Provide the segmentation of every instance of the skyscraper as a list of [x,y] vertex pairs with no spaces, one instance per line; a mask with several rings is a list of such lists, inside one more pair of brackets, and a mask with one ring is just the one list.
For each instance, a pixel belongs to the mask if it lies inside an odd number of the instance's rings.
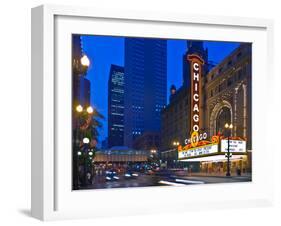
[[124,121],[125,125],[124,129],[125,133],[124,141],[126,146],[132,147],[134,140],[145,132],[160,132],[160,115],[161,109],[166,105],[167,73],[167,41],[160,39],[136,38],[125,38],[125,96],[124,102],[125,108]]
[[116,65],[111,65],[108,83],[108,147],[117,146],[124,146],[124,68]]

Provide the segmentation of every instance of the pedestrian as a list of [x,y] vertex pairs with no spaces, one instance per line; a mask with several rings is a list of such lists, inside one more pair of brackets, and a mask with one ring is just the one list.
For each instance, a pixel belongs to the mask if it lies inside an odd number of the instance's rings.
[[87,182],[88,184],[92,184],[91,180],[92,178],[92,176],[90,172],[87,172],[86,177],[87,175]]
[[237,176],[241,176],[241,170],[238,166],[236,169]]

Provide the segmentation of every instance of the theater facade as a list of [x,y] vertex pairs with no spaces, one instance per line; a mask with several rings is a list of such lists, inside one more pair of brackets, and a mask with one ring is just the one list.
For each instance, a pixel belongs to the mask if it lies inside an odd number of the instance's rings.
[[[251,78],[252,74],[251,63],[251,57],[252,53],[251,44],[247,43],[243,43],[219,63],[207,71],[208,57],[201,41],[194,41],[190,44],[184,59],[189,66],[187,76],[190,76],[189,86],[183,86],[178,89],[171,92],[170,102],[162,112],[161,145],[162,153],[173,152],[177,152],[177,161],[187,162],[200,165],[199,169],[202,172],[218,174],[224,174],[227,167],[227,160],[226,155],[229,147],[232,174],[239,169],[245,173],[251,173],[252,137],[252,121],[251,116],[252,112],[251,105],[252,95]],[[224,128],[226,124],[231,125],[231,129]],[[180,144],[175,147],[174,142]]]

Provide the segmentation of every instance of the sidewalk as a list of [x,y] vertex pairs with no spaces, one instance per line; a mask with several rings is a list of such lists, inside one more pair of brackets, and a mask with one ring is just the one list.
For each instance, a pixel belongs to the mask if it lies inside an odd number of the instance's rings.
[[[225,172],[219,173],[214,173],[196,172],[190,172],[192,173],[185,171],[177,171],[179,172],[175,172],[175,175],[183,177],[215,177],[224,178],[226,177],[226,173]],[[230,177],[233,178],[241,178],[245,177],[249,178],[253,175],[250,173],[240,173],[242,174],[238,176],[236,173],[232,172]]]

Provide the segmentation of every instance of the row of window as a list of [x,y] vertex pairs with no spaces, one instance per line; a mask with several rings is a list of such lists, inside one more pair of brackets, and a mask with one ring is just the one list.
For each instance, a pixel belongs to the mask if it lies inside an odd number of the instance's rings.
[[227,69],[239,60],[240,60],[241,56],[242,58],[243,53],[241,51],[239,52],[238,52],[234,58],[229,59],[229,61],[225,64],[223,65],[217,70],[212,74],[211,75],[211,80],[212,80],[217,76],[223,72],[223,71]]
[[211,89],[209,93],[209,97],[212,97],[217,94],[224,90],[226,88],[230,87],[236,82],[241,80],[246,74],[247,70],[246,66],[243,67],[243,68],[239,70],[234,74],[223,82],[218,85],[213,89]]

